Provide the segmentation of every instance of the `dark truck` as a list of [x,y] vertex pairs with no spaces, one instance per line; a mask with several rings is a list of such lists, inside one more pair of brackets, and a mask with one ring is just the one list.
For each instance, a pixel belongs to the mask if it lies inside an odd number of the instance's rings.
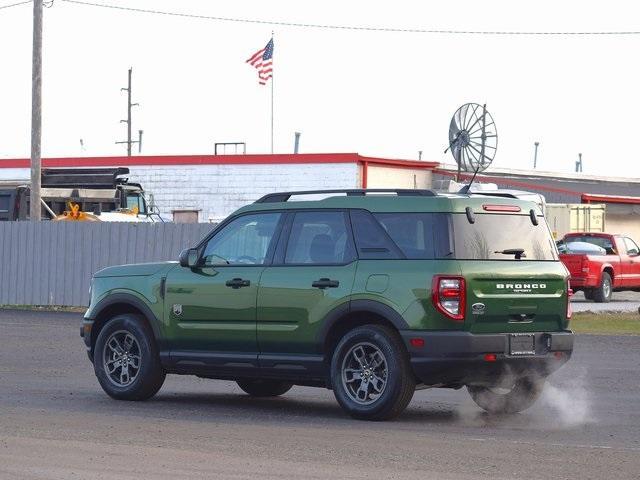
[[[80,211],[94,213],[113,212],[125,209],[133,210],[135,207],[140,215],[149,215],[150,211],[144,196],[144,190],[140,184],[131,182],[124,175],[129,174],[129,169],[125,167],[109,168],[51,168],[43,169],[41,178],[42,218],[50,218],[62,214],[67,208],[67,203],[71,202],[80,206]],[[29,219],[30,187],[29,182],[11,181],[9,182],[0,182],[0,221],[25,220]]]
[[586,298],[601,303],[611,301],[612,291],[621,291],[625,290],[640,291],[640,249],[635,241],[627,236],[617,234],[595,233],[569,233],[559,243],[560,258],[570,272],[570,281],[573,291],[583,291]]

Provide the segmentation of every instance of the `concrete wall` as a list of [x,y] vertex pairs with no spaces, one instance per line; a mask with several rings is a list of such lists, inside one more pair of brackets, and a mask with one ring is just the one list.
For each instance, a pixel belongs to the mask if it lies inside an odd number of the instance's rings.
[[324,189],[331,188],[358,188],[358,164],[342,163],[332,164],[259,164],[213,165],[151,166],[130,166],[130,179],[143,185],[144,190],[153,194],[156,203],[163,214],[170,216],[173,209],[187,209],[200,210],[199,222],[220,221],[237,209],[268,193],[279,191]]
[[0,222],[0,305],[50,305],[87,306],[89,300],[88,291],[92,274],[103,267],[131,263],[176,260],[181,250],[195,245],[215,227],[209,224],[141,224],[119,223],[25,222]]
[[367,188],[407,188],[428,189],[432,188],[432,174],[431,170],[421,169],[399,168],[390,166],[377,166],[369,164],[367,172]]

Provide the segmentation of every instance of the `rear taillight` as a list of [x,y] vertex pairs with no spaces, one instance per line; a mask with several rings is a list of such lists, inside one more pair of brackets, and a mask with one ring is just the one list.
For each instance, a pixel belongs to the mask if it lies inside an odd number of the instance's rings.
[[589,269],[589,263],[584,257],[582,258],[581,259],[581,271],[588,274],[590,270]]
[[440,276],[438,275],[433,278],[432,289],[432,300],[435,307],[442,313],[449,318],[456,321],[464,321],[465,305],[465,281],[463,277],[459,276]]
[[570,283],[568,279],[567,282],[567,304],[566,317],[567,319],[571,319],[572,315],[572,311],[571,298],[572,297],[574,293],[570,286]]

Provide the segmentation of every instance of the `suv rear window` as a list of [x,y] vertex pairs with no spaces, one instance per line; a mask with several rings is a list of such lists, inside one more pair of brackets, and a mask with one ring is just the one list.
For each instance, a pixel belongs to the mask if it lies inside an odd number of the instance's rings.
[[538,226],[533,225],[528,215],[482,214],[475,214],[475,224],[470,224],[465,214],[452,214],[453,223],[455,258],[459,259],[484,260],[515,260],[516,254],[501,253],[507,250],[520,249],[525,250],[521,261],[554,261],[558,259],[556,247],[543,217],[538,217]]
[[[486,214],[475,214],[475,223],[470,224],[465,214],[427,213],[417,213],[377,213],[373,215],[384,229],[386,233],[407,259],[448,259],[471,260],[516,260],[518,255],[521,261],[554,261],[558,260],[556,247],[543,217],[539,217],[537,226],[533,225],[529,215]],[[357,225],[361,222],[354,221],[354,230],[360,258],[391,258],[386,248],[378,243],[382,241],[379,235],[377,240],[362,237],[374,235],[375,229],[371,227],[365,228]],[[522,256],[512,253],[501,253],[513,249],[525,251]],[[368,247],[379,247],[367,255],[362,254]]]

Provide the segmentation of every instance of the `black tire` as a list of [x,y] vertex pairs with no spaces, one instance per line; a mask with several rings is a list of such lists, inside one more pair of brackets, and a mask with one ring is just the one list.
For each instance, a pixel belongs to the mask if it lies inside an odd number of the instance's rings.
[[592,289],[586,289],[588,290],[584,290],[584,293],[585,299],[590,300],[594,300],[594,293]]
[[[96,341],[94,353],[94,371],[103,390],[114,399],[136,401],[145,400],[154,396],[162,386],[165,379],[153,333],[142,318],[133,314],[122,314],[114,317],[102,328]],[[122,362],[126,362],[126,370],[122,367]],[[118,347],[123,352],[118,354]]]
[[610,302],[612,295],[612,282],[610,274],[603,271],[601,281],[599,287],[595,288],[593,292],[593,298],[596,303],[606,303]]
[[521,377],[516,380],[514,386],[506,392],[499,392],[495,389],[484,386],[467,386],[468,391],[476,404],[486,411],[493,414],[508,414],[517,413],[525,410],[532,406],[537,400],[544,389],[545,379],[540,377]]
[[292,388],[293,384],[281,381],[256,379],[257,380],[238,380],[237,383],[240,388],[249,395],[256,397],[272,397],[279,396],[287,392]]
[[[354,418],[365,420],[385,420],[393,418],[402,413],[411,400],[415,391],[415,378],[411,369],[407,352],[396,331],[385,326],[365,325],[348,332],[337,345],[331,360],[331,381],[334,394],[341,407]],[[359,346],[363,348],[362,355],[355,353]],[[364,384],[363,397],[361,400],[359,392]],[[360,363],[358,356],[366,360]],[[382,393],[375,393],[377,388]],[[358,385],[358,391],[354,391]]]

